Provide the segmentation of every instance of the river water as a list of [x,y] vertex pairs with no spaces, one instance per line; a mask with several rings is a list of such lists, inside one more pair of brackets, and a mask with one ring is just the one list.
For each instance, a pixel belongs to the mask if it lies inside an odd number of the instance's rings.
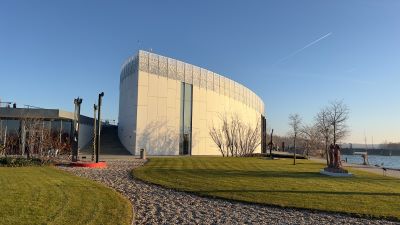
[[[369,164],[373,166],[378,165],[382,167],[393,168],[400,169],[400,156],[390,156],[372,155],[368,155]],[[347,158],[347,163],[361,164],[363,163],[363,159],[361,155],[342,155],[341,157],[343,161]]]

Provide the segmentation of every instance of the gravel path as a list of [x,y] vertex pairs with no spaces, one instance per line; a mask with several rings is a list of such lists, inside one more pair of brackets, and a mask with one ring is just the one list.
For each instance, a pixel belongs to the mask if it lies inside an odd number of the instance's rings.
[[318,212],[311,212],[304,210],[286,209],[235,202],[217,199],[211,199],[168,189],[146,183],[134,178],[130,174],[131,170],[144,164],[143,160],[136,159],[127,161],[109,161],[107,169],[93,169],[81,168],[59,167],[62,169],[73,173],[79,176],[86,177],[95,180],[115,189],[130,199],[134,207],[135,219],[134,224],[400,224],[383,220],[371,220],[343,215]]

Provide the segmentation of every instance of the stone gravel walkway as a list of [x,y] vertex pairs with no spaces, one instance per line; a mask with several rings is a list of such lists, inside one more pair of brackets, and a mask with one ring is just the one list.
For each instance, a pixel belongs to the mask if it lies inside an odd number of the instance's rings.
[[224,200],[201,197],[195,195],[168,189],[154,185],[145,183],[131,176],[131,170],[144,164],[143,160],[136,159],[132,160],[108,161],[108,169],[94,169],[82,168],[60,167],[62,169],[71,172],[76,175],[88,178],[95,180],[115,189],[124,195],[129,198],[134,207],[134,224],[400,224],[393,222],[382,220],[372,220],[347,216],[346,215],[325,213],[321,212],[311,212],[306,210],[286,209],[230,201]]

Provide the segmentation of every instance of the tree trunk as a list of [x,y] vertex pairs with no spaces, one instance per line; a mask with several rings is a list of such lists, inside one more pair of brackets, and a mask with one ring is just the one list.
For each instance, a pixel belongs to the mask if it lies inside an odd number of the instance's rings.
[[[21,134],[21,140],[20,138],[21,144],[20,142],[21,155],[25,155],[26,154],[25,150],[26,144],[26,133],[25,120],[21,120],[23,121],[20,121],[20,127],[21,131],[19,132],[21,132],[20,136]],[[29,158],[29,156],[26,157]]]
[[329,166],[329,162],[328,147],[328,140],[326,137],[325,142],[325,150],[326,158],[327,166]]
[[333,131],[333,143],[335,146],[336,142],[336,124],[334,121],[333,126],[334,130]]
[[296,165],[296,136],[295,134],[294,141],[294,156],[293,159],[294,157],[293,165]]
[[271,135],[270,140],[271,138],[270,147],[270,158],[273,159],[272,153],[273,143],[273,134],[274,130],[272,128]]

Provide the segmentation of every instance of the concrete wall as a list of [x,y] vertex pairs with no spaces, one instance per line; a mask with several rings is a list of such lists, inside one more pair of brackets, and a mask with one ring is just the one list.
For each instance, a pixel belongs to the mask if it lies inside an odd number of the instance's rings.
[[[220,121],[219,117],[223,115],[236,115],[254,126],[259,122],[264,112],[264,104],[258,96],[242,85],[227,78],[207,70],[176,60],[146,52],[140,51],[137,57],[132,57],[127,60],[122,67],[120,89],[119,136],[124,146],[134,154],[138,155],[138,149],[145,148],[150,155],[179,155],[179,142],[181,102],[181,82],[193,84],[192,143],[192,155],[221,155],[209,134],[209,130],[212,125],[218,126]],[[260,152],[260,146],[256,152]]]
[[[198,87],[194,87],[193,98],[193,112],[192,125],[193,129],[192,134],[193,138],[192,155],[221,155],[216,145],[213,141],[209,134],[209,131],[212,126],[221,127],[221,121],[220,116],[225,117],[238,116],[241,120],[247,124],[251,124],[253,128],[261,121],[261,116],[259,112],[247,106],[241,102],[217,92]],[[261,152],[261,146],[259,146],[256,152]]]
[[139,71],[138,99],[137,114],[137,125],[136,130],[137,134],[136,138],[136,149],[145,148],[149,155],[175,155],[179,154],[179,134],[180,112],[180,104],[181,84],[179,81],[155,75],[155,74]]
[[120,82],[119,114],[118,121],[118,135],[121,142],[127,150],[134,154],[135,154],[136,144],[136,137],[137,107],[138,81],[138,77],[137,64],[135,65],[137,61],[137,57],[135,58],[130,58],[128,64],[124,66],[121,73]]

